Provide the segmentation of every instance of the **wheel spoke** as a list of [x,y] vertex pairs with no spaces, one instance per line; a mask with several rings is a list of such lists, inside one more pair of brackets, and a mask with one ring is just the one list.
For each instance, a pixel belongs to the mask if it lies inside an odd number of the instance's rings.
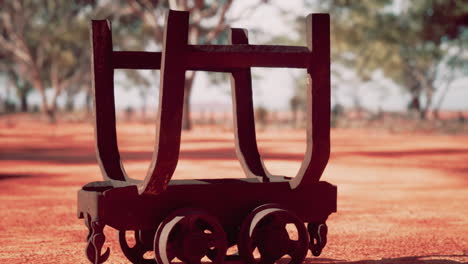
[[270,225],[270,229],[284,229],[286,228],[287,220],[289,219],[285,219],[285,218],[282,214],[276,213],[272,213],[272,217],[273,215],[274,217]]
[[189,215],[188,217],[187,215],[188,221],[188,229],[190,233],[196,233],[194,232],[198,231],[196,225],[197,217],[193,215]]
[[191,231],[190,218],[191,217],[187,216],[183,218],[182,219],[179,223],[181,229],[181,233],[184,235],[190,233]]
[[172,261],[176,256],[176,249],[172,242],[171,244],[170,242],[169,242],[166,247],[167,256],[169,261]]
[[[301,263],[305,258],[307,251],[308,240],[307,231],[302,221],[293,213],[285,209],[271,205],[264,205],[255,209],[246,219],[241,227],[239,243],[239,252],[245,263],[260,263],[271,264],[285,255],[291,255],[291,264]],[[298,233],[298,240],[291,240],[286,227],[287,224],[294,224]],[[255,260],[253,252],[256,245],[261,256],[259,260]]]
[[135,231],[134,230],[135,245],[132,247],[129,246],[126,237],[126,231],[119,231],[119,241],[122,249],[132,253],[137,253],[142,251],[142,246],[139,242],[139,240],[137,234],[139,232]]
[[217,251],[216,247],[215,249],[208,249],[206,256],[212,261],[214,261],[217,256],[218,249]]
[[121,247],[122,251],[127,258],[129,260],[133,263],[154,264],[156,260],[152,259],[146,259],[143,257],[144,255],[148,250],[147,246],[146,246],[141,242],[141,238],[140,231],[137,230],[133,230],[130,232],[134,232],[135,243],[136,244],[132,247],[129,246],[126,238],[126,232],[128,232],[124,230],[120,230],[118,234],[119,243]]
[[[154,246],[157,262],[161,264],[169,264],[174,257],[178,258],[186,264],[201,264],[201,260],[205,255],[212,260],[213,264],[220,264],[224,259],[227,247],[227,241],[223,230],[221,226],[214,217],[199,210],[189,209],[183,209],[174,213],[174,217],[168,216],[158,228],[154,241]],[[173,232],[177,230],[180,227],[180,231],[175,237]],[[167,252],[161,253],[158,251],[163,249]],[[167,244],[162,247],[161,243]],[[211,232],[204,232],[208,230]]]
[[293,259],[298,258],[303,254],[302,251],[302,246],[300,242],[301,241],[290,240],[289,243],[288,249],[286,254],[287,254]]
[[197,257],[187,257],[183,259],[186,261],[183,261],[188,263],[186,264],[201,264],[201,259]]
[[272,258],[268,256],[266,257],[262,257],[259,263],[262,264],[274,264],[277,259],[278,261],[278,258]]
[[204,238],[207,242],[207,246],[211,248],[212,247],[217,247],[219,243],[220,242],[218,237],[214,234],[213,233],[209,234],[203,233],[203,236]]

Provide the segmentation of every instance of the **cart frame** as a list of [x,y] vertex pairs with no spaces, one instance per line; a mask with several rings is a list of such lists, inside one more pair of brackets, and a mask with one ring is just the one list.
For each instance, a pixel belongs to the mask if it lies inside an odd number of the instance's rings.
[[[155,226],[160,223],[159,230],[171,222],[166,217],[180,207],[201,208],[219,220],[220,225],[225,231],[229,245],[237,243],[239,234],[247,237],[238,241],[249,240],[244,221],[256,222],[261,215],[271,213],[289,221],[307,222],[311,239],[319,242],[310,244],[314,254],[319,254],[326,242],[326,220],[329,214],[336,211],[336,187],[326,182],[319,181],[328,161],[330,153],[330,23],[328,14],[312,14],[307,17],[307,47],[285,46],[250,45],[246,29],[231,29],[231,45],[188,45],[189,12],[170,10],[167,17],[162,52],[113,51],[110,21],[92,20],[91,38],[93,51],[92,58],[93,88],[95,99],[95,130],[97,158],[105,181],[86,184],[78,193],[78,217],[84,218],[89,230],[87,252],[88,259],[95,264],[102,263],[109,257],[109,251],[100,254],[105,238],[103,232],[104,225],[109,225],[123,232],[125,241],[125,230],[139,230],[142,249],[151,249],[144,237],[155,237],[153,250],[158,250],[155,245],[162,240],[157,236],[169,236],[170,231],[156,231]],[[217,180],[171,181],[179,159],[185,74],[186,70],[197,70],[231,73],[236,154],[247,177],[245,180],[223,179]],[[256,140],[250,67],[306,68],[309,78],[307,93],[307,146],[302,164],[295,177],[275,176],[268,172],[259,153]],[[161,71],[159,105],[156,125],[156,141],[152,161],[144,181],[138,181],[130,178],[123,169],[117,142],[113,79],[114,69],[152,69]],[[127,257],[134,263],[144,261],[141,256],[127,248],[122,247]],[[198,209],[183,210],[183,215],[206,215]],[[213,217],[199,216],[209,223]],[[245,192],[244,197],[239,197],[238,192]],[[241,251],[248,244],[242,242]],[[228,198],[217,199],[221,194]],[[254,215],[245,217],[252,210]],[[232,207],[224,208],[226,203]],[[282,211],[289,212],[286,217]]]

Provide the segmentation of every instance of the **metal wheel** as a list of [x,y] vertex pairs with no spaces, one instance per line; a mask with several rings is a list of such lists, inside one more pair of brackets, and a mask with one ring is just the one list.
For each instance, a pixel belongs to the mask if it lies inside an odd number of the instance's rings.
[[[303,222],[292,212],[273,204],[266,204],[255,209],[244,221],[240,230],[238,243],[239,253],[245,263],[257,263],[268,264],[273,263],[285,255],[289,255],[291,258],[290,264],[297,264],[302,263],[307,253],[309,241],[307,231]],[[297,239],[291,239],[286,228],[286,224],[293,224],[297,230]],[[257,247],[260,258],[255,258],[254,251]]]
[[156,232],[154,240],[154,245],[155,257],[158,264],[170,264],[175,257],[187,264],[200,264],[203,257],[207,256],[214,264],[223,263],[226,254],[227,246],[226,235],[221,225],[214,216],[200,210],[194,209],[183,209],[177,211],[169,216],[161,223]]
[[324,223],[309,223],[308,226],[308,231],[310,238],[310,242],[309,247],[311,251],[314,256],[319,256],[321,253],[327,242],[327,236],[328,228],[326,224]]
[[[154,231],[148,231],[134,230],[130,231],[124,230],[119,230],[118,234],[119,242],[122,251],[127,258],[129,260],[133,263],[138,264],[156,264],[156,261],[153,259],[148,259],[144,258],[144,254],[148,251],[152,251],[151,242],[148,247],[148,243],[144,243],[144,239],[149,236],[154,238]],[[133,247],[130,247],[127,240],[126,235],[127,232],[134,232],[135,244]]]

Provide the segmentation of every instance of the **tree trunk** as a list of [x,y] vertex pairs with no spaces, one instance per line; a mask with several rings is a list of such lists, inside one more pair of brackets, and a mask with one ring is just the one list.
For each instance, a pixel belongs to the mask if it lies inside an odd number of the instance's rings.
[[142,91],[140,91],[140,95],[142,103],[141,110],[141,117],[144,124],[147,120],[147,93]]
[[46,116],[49,123],[56,123],[56,108],[54,105],[50,105],[47,103],[47,99],[44,92],[41,92],[42,102],[42,111],[45,115]]
[[28,108],[27,93],[25,92],[23,92],[19,94],[20,98],[20,108],[21,112],[28,112],[28,110],[29,106]]
[[411,98],[410,102],[407,107],[408,113],[411,119],[416,118],[416,113],[419,113],[420,116],[421,108],[422,110],[418,94],[412,94],[412,98]]
[[439,112],[440,109],[447,94],[451,86],[450,86],[454,78],[452,75],[449,79],[449,80],[443,89],[442,88],[441,96],[436,104],[433,109],[433,114],[435,119],[440,119]]
[[56,119],[56,113],[55,109],[47,109],[46,113],[48,120],[49,123],[54,124],[55,124],[57,120]]
[[43,81],[37,69],[33,68],[29,79],[34,89],[38,91],[40,95],[41,101],[41,110],[42,112],[46,117],[49,123],[56,123],[55,106],[50,107],[48,103],[44,85]]
[[439,109],[440,108],[436,108],[434,109],[433,110],[433,115],[434,119],[440,120]]
[[427,120],[428,116],[428,114],[432,105],[433,97],[433,91],[435,90],[432,84],[432,83],[426,87],[426,104],[424,108],[420,111],[420,119],[423,120]]
[[34,85],[39,92],[40,94],[42,104],[41,109],[45,116],[46,116],[49,123],[54,123],[56,122],[55,109],[49,106],[45,92],[44,87],[43,89],[42,83],[35,82]]
[[291,124],[292,128],[295,128],[296,118],[296,114],[294,109],[291,109]]
[[85,103],[86,111],[89,116],[91,116],[93,111],[93,100],[92,93],[89,88],[86,92],[85,101]]
[[66,112],[70,112],[68,113],[74,112],[75,108],[75,104],[72,96],[68,96],[65,104],[65,108]]
[[189,73],[188,71],[186,78],[185,77],[184,98],[183,112],[182,123],[182,130],[191,130],[192,128],[192,124],[190,116],[190,100],[192,88],[196,72],[194,71],[190,71]]
[[420,108],[419,115],[420,120],[426,120],[427,118],[427,112],[428,112],[426,108],[422,108],[421,110]]
[[50,123],[56,123],[57,119],[56,120],[57,114],[57,100],[59,93],[60,90],[56,88],[55,87],[55,92],[52,98],[51,103],[47,111],[47,115]]
[[190,115],[190,96],[192,88],[191,85],[185,87],[184,98],[183,112],[182,123],[182,130],[191,130],[192,128],[191,120]]

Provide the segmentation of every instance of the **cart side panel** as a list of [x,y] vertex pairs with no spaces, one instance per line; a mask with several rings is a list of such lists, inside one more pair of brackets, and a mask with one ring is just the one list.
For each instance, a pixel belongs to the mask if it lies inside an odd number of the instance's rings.
[[321,182],[307,185],[299,190],[291,190],[288,181],[278,183],[252,183],[230,184],[212,184],[168,186],[167,190],[157,196],[151,195],[138,195],[135,186],[110,190],[104,193],[104,215],[107,224],[117,229],[125,230],[146,229],[156,229],[158,224],[170,213],[181,208],[201,208],[216,216],[227,229],[237,228],[251,211],[262,204],[271,203],[276,203],[293,211],[306,222],[318,222],[326,220],[329,215],[336,211],[336,187],[326,182]]

